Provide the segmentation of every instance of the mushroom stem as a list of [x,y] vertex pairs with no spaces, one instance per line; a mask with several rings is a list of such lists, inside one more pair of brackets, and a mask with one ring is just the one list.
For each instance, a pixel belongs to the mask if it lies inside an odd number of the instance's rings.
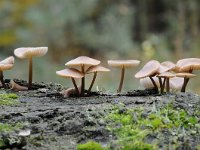
[[3,88],[7,88],[6,87],[3,77],[4,79],[3,72],[4,71],[0,71],[0,80],[2,84]]
[[94,84],[95,80],[97,76],[97,72],[94,72],[93,78],[89,88],[88,91],[89,92],[90,92]]
[[158,90],[158,88],[152,76],[149,76],[149,77],[151,80],[154,86],[155,90],[159,91]]
[[165,77],[162,85],[161,92],[162,94],[164,91],[166,80],[166,79]]
[[70,78],[72,79],[72,82],[75,88],[77,95],[80,95],[79,90],[77,86],[76,82],[74,78]]
[[[81,80],[81,96],[84,96],[85,84],[85,75]],[[82,64],[81,69],[82,73],[85,74],[84,64],[83,66]]]
[[163,93],[163,89],[162,91],[163,85],[161,77],[158,77],[160,86],[161,93]]
[[29,76],[28,89],[30,90],[32,87],[32,68],[33,64],[32,63],[32,56],[29,60]]
[[186,91],[186,87],[189,81],[189,78],[184,78],[184,82],[182,88],[181,87],[181,92],[185,92]]
[[169,78],[166,78],[166,92],[169,92],[170,90]]
[[121,77],[119,86],[117,92],[120,93],[122,88],[124,79],[125,71],[125,67],[123,65],[121,72]]

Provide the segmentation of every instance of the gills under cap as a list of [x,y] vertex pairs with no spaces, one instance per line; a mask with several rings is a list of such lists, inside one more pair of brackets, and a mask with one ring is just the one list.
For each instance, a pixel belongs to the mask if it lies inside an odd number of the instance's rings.
[[100,65],[96,65],[98,66],[92,66],[87,69],[86,73],[90,73],[99,72],[107,72],[111,70]]
[[56,72],[56,74],[62,77],[67,78],[80,78],[84,77],[84,74],[77,70],[73,68],[69,68],[67,69],[61,70]]
[[140,61],[138,60],[109,60],[108,63],[109,66],[114,67],[127,67],[125,68],[131,67],[135,67],[139,65],[140,63]]
[[15,57],[16,55],[18,58],[25,59],[35,57],[40,57],[45,55],[48,51],[48,47],[21,47],[23,48],[18,48],[14,50]]
[[198,58],[184,58],[186,59],[182,59],[177,62],[176,66],[176,70],[179,72],[186,72],[194,70],[199,70],[200,68],[200,59]]
[[73,67],[71,66],[75,67],[73,66],[79,66],[83,65],[88,66],[95,66],[100,64],[101,62],[98,60],[85,56],[80,56],[66,63],[65,65],[68,66]]
[[0,62],[0,71],[9,70],[13,68],[14,62],[14,58],[15,57],[11,56],[5,59]]

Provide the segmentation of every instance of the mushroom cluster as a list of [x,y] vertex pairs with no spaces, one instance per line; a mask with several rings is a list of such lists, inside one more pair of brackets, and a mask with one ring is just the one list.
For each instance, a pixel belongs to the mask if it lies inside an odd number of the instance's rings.
[[194,77],[197,75],[192,74],[193,70],[199,70],[200,68],[200,59],[196,58],[185,58],[187,59],[183,59],[179,60],[175,65],[173,62],[167,61],[161,63],[155,60],[152,60],[146,63],[142,69],[134,76],[139,79],[140,79],[140,84],[146,88],[148,89],[153,88],[156,90],[160,89],[160,93],[163,93],[165,89],[166,92],[170,92],[170,88],[172,90],[181,90],[181,92],[185,92],[189,79]]
[[[106,72],[110,71],[109,69],[104,67],[99,64],[102,63],[98,60],[85,56],[80,56],[66,63],[65,66],[69,67],[69,68],[62,70],[56,72],[56,74],[62,77],[67,78],[71,78],[74,85],[74,89],[70,88],[70,91],[69,89],[64,92],[65,95],[63,96],[70,96],[69,92],[70,93],[74,93],[73,90],[75,91],[75,95],[78,96],[85,96],[85,76],[88,74],[93,73],[94,75],[88,90],[88,92],[89,94],[94,84],[97,74],[97,72]],[[80,91],[76,83],[75,78],[77,79],[81,79],[81,82]],[[71,67],[80,67],[80,70],[78,70]]]

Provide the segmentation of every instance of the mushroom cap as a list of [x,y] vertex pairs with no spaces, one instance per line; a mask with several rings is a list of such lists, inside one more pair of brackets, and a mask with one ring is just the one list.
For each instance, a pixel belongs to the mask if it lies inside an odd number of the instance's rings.
[[14,65],[14,58],[15,57],[11,56],[5,59],[0,62],[0,69],[1,71],[8,70],[12,69],[12,68]]
[[107,72],[111,70],[100,65],[96,65],[98,66],[92,66],[87,69],[86,73],[90,73],[99,72]]
[[57,71],[56,70],[56,74],[59,76],[66,78],[83,78],[84,76],[85,75],[76,69],[72,68],[68,68],[63,70]]
[[[150,89],[154,88],[154,86],[150,78],[148,77],[144,77],[146,78],[141,78],[140,81],[140,85],[144,87],[146,89]],[[160,88],[160,86],[159,81],[157,77],[153,77],[153,79],[155,82],[158,88]]]
[[157,72],[158,73],[160,74],[166,72],[170,70],[170,68],[166,66],[160,64],[160,66]]
[[135,74],[135,78],[143,78],[153,75],[158,72],[159,66],[160,68],[160,63],[159,62],[155,60],[150,60],[152,61],[147,62],[140,71]]
[[71,66],[71,67],[84,65],[87,66],[95,66],[100,64],[101,62],[98,60],[85,56],[80,56],[70,61],[65,64],[67,66]]
[[140,61],[138,60],[108,60],[108,65],[112,67],[122,67],[120,68],[124,67],[128,68],[129,67],[135,67],[139,65],[140,63]]
[[198,58],[185,58],[187,59],[182,59],[177,62],[176,66],[176,70],[179,72],[187,72],[191,70],[199,70],[200,68],[200,59]]
[[185,78],[191,78],[196,77],[196,75],[191,73],[187,73],[183,72],[185,73],[178,73],[177,72],[176,77]]
[[21,47],[23,48],[18,48],[14,50],[14,52],[15,56],[21,59],[25,59],[35,57],[39,57],[43,56],[47,53],[48,49],[48,47]]
[[173,62],[169,61],[164,61],[166,62],[162,62],[161,65],[169,68],[168,72],[169,71],[174,71],[176,67],[176,66]]
[[170,72],[166,72],[162,73],[158,75],[157,76],[157,77],[166,78],[172,78],[176,76],[176,75]]

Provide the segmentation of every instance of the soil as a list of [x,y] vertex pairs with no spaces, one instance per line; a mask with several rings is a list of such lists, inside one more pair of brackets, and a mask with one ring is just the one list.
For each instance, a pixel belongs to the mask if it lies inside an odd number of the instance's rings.
[[[142,106],[147,109],[153,105],[160,107],[169,103],[174,102],[175,107],[185,108],[192,113],[196,105],[200,105],[200,100],[199,96],[191,93],[183,93],[158,95],[156,91],[152,90],[141,90],[131,91],[127,93],[116,95],[110,94],[94,93],[89,97],[79,97],[65,98],[59,93],[64,89],[61,85],[52,83],[44,84],[46,83],[34,83],[32,91],[16,92],[19,97],[20,105],[12,106],[0,106],[0,122],[5,123],[10,123],[23,122],[24,126],[22,130],[25,131],[31,130],[31,134],[26,137],[19,136],[19,130],[7,133],[0,133],[0,138],[10,141],[7,147],[8,148],[38,150],[72,150],[76,149],[77,143],[83,143],[89,140],[94,140],[105,145],[109,143],[109,141],[115,138],[106,128],[106,123],[103,118],[108,114],[113,105],[120,103],[124,103],[126,107],[130,108]],[[197,145],[200,141],[200,137],[195,139],[192,139],[191,144]],[[14,81],[22,85],[28,84],[24,81],[16,80]],[[15,93],[12,91],[6,90],[7,93]]]

